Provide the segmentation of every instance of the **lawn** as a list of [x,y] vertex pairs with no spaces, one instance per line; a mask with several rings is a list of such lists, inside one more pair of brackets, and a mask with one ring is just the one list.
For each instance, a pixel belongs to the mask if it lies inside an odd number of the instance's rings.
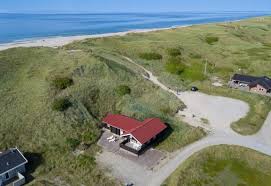
[[[58,49],[46,48],[17,48],[0,52],[0,132],[0,149],[18,146],[27,156],[30,161],[28,171],[35,179],[28,183],[34,185],[67,185],[119,185],[118,181],[113,178],[105,176],[103,171],[97,165],[95,159],[96,153],[101,150],[96,144],[101,132],[100,126],[101,120],[107,113],[121,113],[141,120],[151,117],[158,117],[171,126],[167,138],[156,144],[157,148],[168,151],[173,151],[201,138],[206,134],[200,129],[192,127],[178,120],[174,116],[178,109],[185,106],[172,95],[164,91],[145,80],[137,70],[119,56],[97,51],[73,51],[63,48]],[[26,176],[29,181],[30,176]]]
[[271,185],[271,157],[262,154],[253,150],[237,146],[219,145],[221,146],[217,146],[209,147],[197,153],[192,156],[187,160],[164,182],[163,186],[194,186],[199,185],[203,186],[212,185],[239,186],[243,185],[252,186],[267,186]]
[[260,96],[229,90],[226,86],[224,89],[216,90],[210,87],[212,81],[215,77],[226,84],[234,73],[246,74],[260,76],[271,76],[271,17],[266,17],[262,19],[255,18],[238,22],[210,24],[206,25],[198,25],[184,28],[180,28],[139,34],[133,33],[123,37],[113,37],[98,39],[90,39],[80,42],[74,43],[65,47],[66,48],[88,51],[90,45],[92,51],[111,53],[115,55],[123,55],[131,58],[151,71],[165,84],[174,89],[186,90],[193,85],[198,85],[202,87],[204,92],[211,94],[226,96],[243,100],[247,102],[251,107],[249,115],[231,126],[233,129],[241,134],[247,135],[256,133],[261,127],[271,107],[270,103],[270,99]]

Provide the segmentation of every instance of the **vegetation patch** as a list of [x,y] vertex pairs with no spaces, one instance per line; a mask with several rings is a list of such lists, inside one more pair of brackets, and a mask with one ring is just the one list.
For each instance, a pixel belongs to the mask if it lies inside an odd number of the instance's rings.
[[186,67],[186,65],[182,63],[180,58],[176,57],[171,57],[165,65],[165,67],[167,71],[168,72],[172,74],[179,75],[181,75],[185,69]]
[[205,41],[210,45],[212,45],[219,41],[219,38],[214,36],[206,36]]
[[187,160],[177,169],[174,172],[164,183],[163,186],[173,186],[180,185],[184,186],[197,185],[205,186],[210,185],[228,185],[235,186],[242,185],[265,186],[269,186],[271,182],[271,157],[262,154],[256,151],[252,150],[242,147],[236,146],[220,145],[218,146],[209,147],[197,153],[192,156]]
[[67,138],[66,141],[67,145],[73,150],[80,144],[80,140],[73,138]]
[[65,89],[73,84],[73,80],[71,78],[65,77],[57,77],[59,78],[55,78],[52,82],[52,85],[57,89]]
[[125,85],[121,85],[117,87],[115,91],[116,91],[116,92],[119,96],[123,96],[131,93],[131,90],[129,86]]
[[72,107],[72,103],[68,100],[70,99],[64,98],[58,98],[60,99],[55,99],[52,105],[52,109],[56,111],[63,111],[67,110],[71,105]]
[[149,53],[143,53],[139,54],[139,57],[146,60],[161,60],[163,57],[161,54],[153,52]]
[[182,49],[176,48],[170,48],[168,49],[167,50],[168,54],[173,57],[181,56],[182,55],[181,50]]
[[189,56],[194,59],[201,59],[203,57],[199,54],[195,53],[191,53]]

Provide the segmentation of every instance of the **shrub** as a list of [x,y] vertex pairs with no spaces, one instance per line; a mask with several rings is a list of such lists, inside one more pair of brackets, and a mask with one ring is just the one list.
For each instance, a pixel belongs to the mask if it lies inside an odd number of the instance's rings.
[[75,149],[80,143],[80,141],[76,139],[72,138],[68,138],[67,140],[66,138],[66,142],[68,146],[72,149]]
[[52,82],[53,86],[58,89],[65,89],[73,84],[73,80],[69,78],[65,77],[61,78],[55,78]]
[[206,42],[211,45],[219,41],[219,38],[214,36],[207,36],[205,39]]
[[96,164],[95,161],[95,157],[86,155],[79,155],[77,159],[77,163],[79,167],[85,167],[87,166],[92,167]]
[[131,92],[131,90],[129,86],[123,85],[121,85],[116,88],[116,92],[119,96],[123,96],[127,94],[130,94]]
[[176,58],[172,58],[166,63],[165,67],[168,72],[174,74],[179,75],[185,70],[186,66],[186,65],[181,62],[180,59]]
[[180,56],[182,54],[180,50],[181,49],[175,48],[169,48],[167,51],[170,56],[175,57]]
[[162,59],[162,55],[161,55],[157,53],[152,52],[150,53],[142,53],[138,56],[141,58],[147,60],[158,60]]
[[201,59],[203,57],[199,54],[193,53],[192,52],[189,56],[194,59]]
[[53,110],[58,111],[64,111],[70,107],[72,105],[70,101],[66,98],[62,98],[54,100],[52,107]]

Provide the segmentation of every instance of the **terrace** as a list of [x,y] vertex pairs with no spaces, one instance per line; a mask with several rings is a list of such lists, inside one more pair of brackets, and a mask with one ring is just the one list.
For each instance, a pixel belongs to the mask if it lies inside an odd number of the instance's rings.
[[[101,156],[103,156],[103,154],[106,154],[112,156],[117,156],[122,159],[123,158],[131,161],[139,165],[148,168],[146,169],[151,169],[158,165],[161,160],[165,158],[165,153],[162,152],[158,150],[151,148],[145,149],[144,153],[139,156],[135,155],[136,154],[123,148],[128,148],[132,147],[130,142],[127,142],[127,140],[122,138],[118,136],[115,136],[117,140],[110,142],[106,139],[113,135],[112,134],[112,133],[105,129],[101,137],[98,142],[98,145],[102,147],[104,152],[103,152]],[[123,147],[121,147],[121,143],[124,143]]]

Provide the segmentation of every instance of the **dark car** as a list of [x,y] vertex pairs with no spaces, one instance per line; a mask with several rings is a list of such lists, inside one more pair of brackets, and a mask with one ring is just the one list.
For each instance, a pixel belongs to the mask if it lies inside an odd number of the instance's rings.
[[195,92],[199,90],[197,87],[193,86],[192,88],[191,86],[191,91]]

